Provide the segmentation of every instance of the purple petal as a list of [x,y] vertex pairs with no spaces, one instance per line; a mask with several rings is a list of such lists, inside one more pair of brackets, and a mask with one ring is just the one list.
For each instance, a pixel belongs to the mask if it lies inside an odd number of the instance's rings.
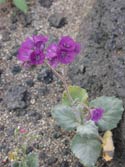
[[34,42],[32,38],[26,38],[25,42],[23,42],[21,46],[22,48],[33,49],[34,45]]
[[33,51],[25,48],[20,48],[18,52],[18,56],[17,56],[20,61],[28,61],[30,58],[30,56],[32,52]]
[[65,64],[69,64],[73,62],[75,58],[75,55],[77,55],[73,52],[69,52],[59,51],[58,54],[58,58],[60,63]]
[[50,45],[47,49],[46,54],[46,58],[51,59],[49,58],[54,58],[58,56],[57,53],[57,44],[54,43]]
[[68,36],[63,36],[59,42],[59,48],[62,50],[66,51],[70,51],[70,52],[75,50],[76,46],[76,44],[74,40]]
[[91,121],[92,120],[95,122],[97,122],[102,118],[104,111],[102,108],[94,108],[96,109],[92,109],[90,113],[91,117]]
[[35,65],[42,64],[44,61],[44,57],[45,59],[44,53],[40,52],[38,55],[36,52],[33,52],[30,56],[30,63],[31,65]]

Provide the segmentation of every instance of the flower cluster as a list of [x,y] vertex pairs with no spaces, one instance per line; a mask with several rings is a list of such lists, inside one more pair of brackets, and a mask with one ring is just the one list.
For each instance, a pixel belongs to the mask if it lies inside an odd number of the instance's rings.
[[45,57],[44,50],[46,41],[47,43],[48,38],[44,36],[40,35],[36,36],[32,36],[31,38],[27,38],[25,41],[25,43],[24,41],[19,49],[18,54],[18,59],[21,61],[25,63],[27,63],[31,65],[35,65],[42,64],[44,61]]
[[57,43],[53,43],[48,46],[48,48],[45,48],[45,45],[48,40],[48,39],[46,36],[40,35],[35,36],[35,35],[30,38],[28,38],[24,41],[19,49],[18,55],[18,59],[24,63],[26,63],[29,65],[34,65],[43,64],[44,60],[46,59],[49,63],[51,65],[54,67],[55,67],[59,64],[67,64],[72,63],[80,51],[80,44],[76,42],[71,38],[68,36],[63,36],[59,42]]
[[75,57],[77,56],[80,51],[80,47],[79,43],[75,42],[73,39],[68,36],[64,36],[56,45],[55,43],[50,45],[47,50],[46,56],[49,61],[51,65],[55,67],[56,66],[60,63],[63,64],[69,64],[74,61]]

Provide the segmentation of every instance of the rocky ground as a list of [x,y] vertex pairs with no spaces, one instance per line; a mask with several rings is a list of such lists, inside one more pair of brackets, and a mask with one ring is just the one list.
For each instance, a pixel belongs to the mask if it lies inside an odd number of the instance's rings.
[[[32,144],[39,153],[40,157],[40,167],[71,167],[82,166],[79,162],[71,153],[69,147],[69,142],[72,135],[64,131],[56,124],[51,116],[51,109],[54,105],[60,101],[61,94],[64,90],[62,84],[53,74],[49,69],[44,66],[37,68],[31,71],[26,70],[22,68],[18,62],[16,57],[18,48],[21,43],[27,36],[31,36],[33,34],[44,34],[50,36],[51,41],[57,40],[60,36],[65,35],[70,35],[75,39],[78,34],[80,22],[81,22],[80,18],[85,12],[81,10],[85,8],[87,14],[89,7],[88,9],[86,2],[71,0],[41,0],[29,2],[30,7],[28,12],[26,15],[18,11],[15,7],[4,9],[1,10],[1,23],[0,28],[1,32],[0,37],[1,42],[0,43],[1,54],[0,59],[0,91],[1,95],[0,102],[1,102],[0,111],[1,115],[0,120],[0,167],[5,167],[3,166],[9,167],[11,163],[2,163],[3,159],[7,156],[9,151],[13,149],[17,144],[17,140],[14,136],[14,130],[19,126],[25,128],[30,132],[34,132],[35,135],[39,135],[39,138],[30,144],[27,149],[31,151]],[[81,8],[81,4],[83,5]]]
[[[30,152],[33,148],[39,153],[40,167],[83,167],[77,159],[72,154],[69,148],[69,144],[72,134],[64,131],[58,126],[51,116],[51,108],[60,101],[63,90],[63,85],[46,66],[40,66],[30,71],[22,68],[18,62],[16,57],[19,46],[26,37],[35,34],[44,34],[50,36],[50,41],[56,41],[61,35],[68,35],[81,42],[82,50],[81,54],[75,63],[70,68],[69,75],[73,83],[80,85],[88,90],[92,98],[101,94],[121,96],[124,100],[124,87],[121,83],[124,85],[125,80],[124,76],[125,72],[124,65],[125,65],[124,52],[125,41],[124,34],[125,27],[123,23],[125,14],[125,5],[124,0],[115,1],[111,0],[102,1],[104,0],[31,0],[29,4],[29,10],[26,15],[20,12],[13,6],[1,9],[0,18],[0,44],[0,115],[0,167],[10,167],[10,162],[3,163],[3,159],[7,156],[9,151],[13,149],[17,144],[17,141],[14,136],[14,130],[19,126],[25,128],[39,137],[29,144],[26,151]],[[115,164],[111,162],[107,164],[100,160],[97,165],[99,167],[106,167],[110,166],[115,167],[122,167],[124,166],[122,162]],[[122,94],[118,94],[116,88],[121,88],[117,90]],[[71,82],[67,76],[68,83],[72,83]],[[111,55],[115,55],[112,59]],[[23,144],[21,140],[19,144]]]

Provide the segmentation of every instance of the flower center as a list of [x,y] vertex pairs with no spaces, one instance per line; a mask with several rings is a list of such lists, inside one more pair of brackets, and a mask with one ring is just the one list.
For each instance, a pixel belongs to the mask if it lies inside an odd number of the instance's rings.
[[71,46],[69,44],[65,43],[62,45],[67,48],[70,48]]
[[62,56],[63,58],[67,56],[67,53],[66,52],[62,52],[61,54],[61,58]]
[[40,59],[40,55],[35,55],[34,58],[35,61],[39,61]]

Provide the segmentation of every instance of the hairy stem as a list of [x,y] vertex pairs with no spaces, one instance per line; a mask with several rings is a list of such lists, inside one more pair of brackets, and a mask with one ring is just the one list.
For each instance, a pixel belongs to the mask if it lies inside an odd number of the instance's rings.
[[67,95],[70,101],[73,102],[73,100],[68,89],[68,86],[64,77],[59,74],[48,62],[45,62],[45,63],[54,73],[63,83],[64,85],[64,87],[67,93]]

